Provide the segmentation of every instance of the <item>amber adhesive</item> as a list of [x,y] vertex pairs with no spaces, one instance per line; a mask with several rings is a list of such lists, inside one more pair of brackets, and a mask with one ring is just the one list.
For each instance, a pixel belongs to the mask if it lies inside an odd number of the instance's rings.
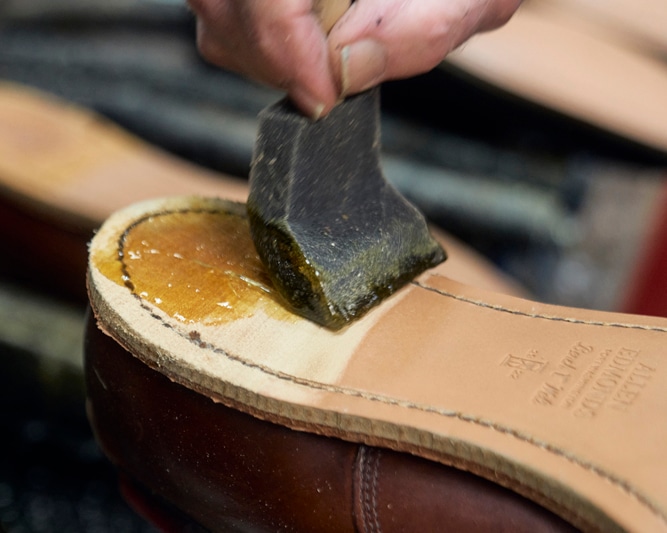
[[281,305],[267,273],[256,252],[251,238],[247,219],[239,214],[220,211],[194,211],[161,212],[134,222],[119,237],[116,250],[110,251],[106,258],[99,254],[94,258],[95,265],[105,277],[130,289],[136,296],[160,309],[180,322],[215,325],[250,316],[260,309],[272,317],[292,321],[296,318]]

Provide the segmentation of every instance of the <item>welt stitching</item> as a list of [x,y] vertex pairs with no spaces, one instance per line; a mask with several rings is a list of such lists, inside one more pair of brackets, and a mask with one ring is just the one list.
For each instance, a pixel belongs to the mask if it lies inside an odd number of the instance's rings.
[[365,444],[360,444],[357,448],[351,470],[352,478],[352,494],[353,516],[356,533],[365,533],[365,518],[363,506],[363,465]]
[[382,451],[378,448],[373,455],[372,477],[371,488],[371,499],[374,530],[377,533],[382,533],[382,529],[380,522],[378,504],[378,494],[379,472],[379,465]]
[[363,533],[382,533],[382,529],[380,524],[378,508],[378,494],[380,450],[376,450],[362,445],[360,448],[360,471],[361,485],[362,517]]
[[370,452],[366,446],[362,445],[360,448],[360,494],[362,517],[362,523],[363,533],[372,533],[371,526],[371,522],[370,518],[371,514],[370,501],[368,487],[368,456]]
[[[151,218],[175,214],[214,214],[222,212],[217,209],[184,209],[147,214],[131,223],[120,236],[117,242],[117,257],[120,262],[124,285],[139,302],[141,307],[148,312],[151,317],[187,341],[199,347],[207,349],[230,360],[256,370],[269,376],[315,390],[354,397],[410,410],[414,410],[455,419],[495,431],[541,449],[580,467],[616,486],[637,500],[663,521],[667,523],[667,518],[658,507],[626,481],[589,462],[581,459],[557,447],[538,440],[521,432],[484,419],[453,410],[449,410],[349,388],[331,385],[302,378],[259,364],[229,353],[223,349],[203,341],[199,334],[194,335],[177,330],[147,304],[136,291],[125,262],[124,246],[128,236],[132,230]],[[492,310],[530,318],[550,320],[578,324],[654,331],[667,333],[667,328],[644,326],[638,324],[608,323],[529,313],[492,304],[423,285],[419,282],[413,281],[416,286],[436,293],[442,296]],[[239,216],[233,212],[228,214]]]
[[[563,316],[550,315],[537,313],[530,313],[515,309],[508,308],[498,305],[467,297],[425,285],[418,281],[413,281],[412,284],[428,291],[459,301],[495,311],[523,317],[530,318],[584,325],[648,331],[667,333],[667,327],[653,326],[638,324],[584,320]],[[435,277],[445,277],[438,274],[431,274]]]

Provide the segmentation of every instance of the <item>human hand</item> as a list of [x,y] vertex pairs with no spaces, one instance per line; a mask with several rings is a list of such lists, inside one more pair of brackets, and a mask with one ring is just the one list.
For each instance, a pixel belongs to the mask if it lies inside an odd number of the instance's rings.
[[188,0],[197,17],[198,45],[203,57],[216,65],[236,71],[256,80],[285,90],[298,108],[311,117],[318,118],[329,112],[341,97],[363,91],[386,80],[410,77],[431,70],[450,52],[475,33],[494,29],[507,21],[522,0],[358,0],[346,11],[327,36],[314,13],[312,0]]

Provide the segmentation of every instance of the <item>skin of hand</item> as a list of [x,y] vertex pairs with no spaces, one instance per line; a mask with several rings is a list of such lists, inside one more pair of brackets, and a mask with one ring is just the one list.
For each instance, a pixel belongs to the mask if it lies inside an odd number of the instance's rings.
[[356,0],[326,36],[313,12],[312,0],[188,0],[197,17],[197,40],[200,54],[211,63],[237,72],[263,83],[285,90],[295,104],[303,113],[316,119],[326,115],[342,97],[360,92],[387,80],[406,78],[429,71],[442,61],[446,55],[476,33],[497,28],[508,21],[522,0]]

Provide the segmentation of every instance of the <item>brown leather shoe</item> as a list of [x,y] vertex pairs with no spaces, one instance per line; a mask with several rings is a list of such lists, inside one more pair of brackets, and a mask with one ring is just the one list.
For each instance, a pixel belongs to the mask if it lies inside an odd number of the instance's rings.
[[3,246],[3,263],[1,269],[46,289],[82,302],[86,301],[85,276],[87,260],[87,244],[96,228],[115,210],[142,199],[178,194],[204,194],[242,200],[247,195],[244,181],[207,170],[170,155],[144,142],[96,114],[34,89],[0,80],[0,223]]
[[181,514],[173,511],[175,506],[212,531],[392,532],[433,531],[570,531],[574,528],[539,506],[505,488],[471,474],[408,454],[298,431],[258,419],[228,407],[175,382],[144,364],[99,330],[92,318],[88,323],[86,343],[86,370],[90,417],[98,439],[107,455],[121,469],[125,497],[142,514],[165,531],[180,531],[187,526]]
[[199,198],[179,198],[138,204],[110,217],[91,244],[88,283],[97,324],[115,340],[107,341],[91,328],[86,352],[91,420],[107,453],[129,476],[206,527],[216,529],[331,531],[390,531],[435,529],[472,530],[476,527],[536,530],[566,526],[557,518],[518,496],[522,495],[579,528],[592,531],[667,531],[667,420],[664,415],[667,404],[667,320],[556,307],[484,291],[449,280],[440,266],[426,273],[366,317],[336,334],[288,313],[278,301],[252,248],[242,205]]
[[[248,194],[245,180],[214,172],[189,163],[146,143],[92,112],[70,104],[48,94],[13,83],[0,82],[0,227],[6,229],[0,235],[3,241],[3,269],[12,268],[12,274],[27,278],[34,283],[49,285],[48,289],[85,301],[86,246],[96,228],[116,210],[144,199],[182,194],[197,194],[243,201]],[[520,288],[493,269],[477,255],[447,235],[439,234],[440,241],[454,254],[446,266],[449,277],[502,292],[517,293]]]

